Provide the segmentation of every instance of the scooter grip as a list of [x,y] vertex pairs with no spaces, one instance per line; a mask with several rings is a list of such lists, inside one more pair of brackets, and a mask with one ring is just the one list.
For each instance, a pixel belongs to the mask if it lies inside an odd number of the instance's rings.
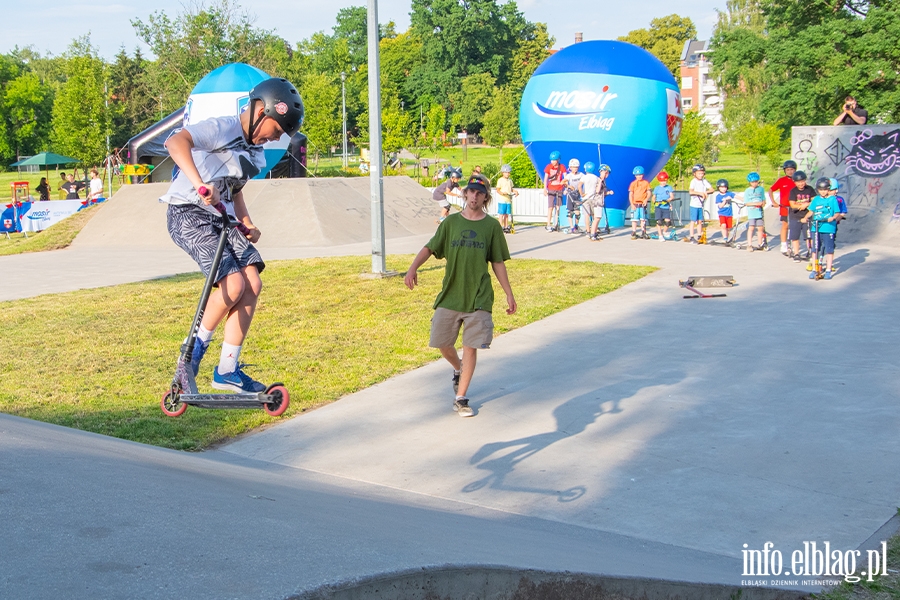
[[205,197],[209,195],[210,191],[206,186],[200,186],[197,190],[198,194],[201,196]]
[[[227,212],[225,206],[220,202],[213,205],[223,217],[227,221],[230,217]],[[244,235],[249,235],[250,231],[249,228],[239,221],[234,221],[234,225],[238,230],[238,231]]]

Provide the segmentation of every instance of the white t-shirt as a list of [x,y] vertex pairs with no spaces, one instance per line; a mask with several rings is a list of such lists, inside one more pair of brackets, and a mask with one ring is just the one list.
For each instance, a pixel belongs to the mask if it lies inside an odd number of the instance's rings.
[[98,177],[90,180],[90,193],[89,198],[93,199],[101,197],[103,189],[103,184],[102,180]]
[[579,184],[584,174],[580,172],[574,173],[570,171],[565,174],[564,177],[569,187],[577,191],[579,190]]
[[[233,214],[232,195],[241,190],[248,180],[260,173],[266,164],[263,147],[246,143],[239,117],[235,116],[226,117],[211,118],[185,128],[191,135],[194,146],[192,153],[193,160],[203,181],[215,185],[229,213]],[[160,202],[178,205],[189,204],[196,204],[213,214],[220,214],[214,207],[205,205],[199,195],[183,172],[179,171],[166,193],[160,198]]]
[[593,200],[596,196],[597,184],[600,178],[595,174],[591,173],[587,173],[582,176],[581,181],[584,191],[583,198],[586,200]]
[[711,184],[705,179],[697,179],[696,177],[692,177],[689,187],[690,199],[690,206],[693,207],[702,208],[704,205],[705,196],[699,195],[695,195],[696,192],[709,192],[713,189]]

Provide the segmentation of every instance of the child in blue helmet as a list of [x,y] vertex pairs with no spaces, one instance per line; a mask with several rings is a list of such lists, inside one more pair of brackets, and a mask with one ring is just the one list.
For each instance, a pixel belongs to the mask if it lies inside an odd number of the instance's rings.
[[716,205],[723,243],[729,244],[729,232],[733,226],[733,203],[735,196],[734,192],[729,191],[729,182],[725,178],[717,180],[716,187],[718,191],[715,196],[714,199]]
[[[814,241],[819,254],[825,256],[826,268],[823,279],[831,279],[833,272],[833,261],[835,246],[834,239],[839,218],[839,209],[837,201],[831,191],[831,184],[828,178],[823,177],[818,180],[816,186],[817,195],[811,201],[808,207],[808,212],[803,220],[813,222]],[[814,270],[810,274],[809,279],[817,279],[818,273]]]
[[[633,169],[633,173],[635,180],[629,185],[629,202],[632,209],[632,232],[631,239],[650,239],[647,233],[646,227],[647,217],[647,207],[651,193],[649,182],[644,179],[644,170],[642,166],[637,166]],[[641,232],[640,236],[637,233],[637,226],[640,222]]]
[[[747,179],[749,186],[744,193],[744,203],[747,210],[748,218],[747,241],[748,251],[761,250],[768,250],[765,232],[765,227],[763,209],[766,200],[765,195],[765,189],[761,185],[761,176],[756,172],[752,172],[748,174]],[[758,232],[759,246],[753,246],[753,235],[755,231]]]

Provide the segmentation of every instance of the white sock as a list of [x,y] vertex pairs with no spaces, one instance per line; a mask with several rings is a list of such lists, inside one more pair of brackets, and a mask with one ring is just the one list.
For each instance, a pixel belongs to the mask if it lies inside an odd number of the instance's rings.
[[210,331],[204,328],[202,324],[201,324],[198,330],[197,335],[197,340],[203,344],[204,346],[208,346],[213,336],[214,331]]
[[236,369],[242,346],[235,346],[223,342],[218,371],[222,375],[234,372]]

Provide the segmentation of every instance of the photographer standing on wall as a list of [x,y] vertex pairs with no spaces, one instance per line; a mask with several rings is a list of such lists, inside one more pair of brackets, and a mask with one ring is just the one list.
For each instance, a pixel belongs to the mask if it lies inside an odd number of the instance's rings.
[[844,125],[864,125],[867,123],[868,113],[866,110],[859,106],[855,98],[851,96],[847,96],[843,107],[843,111],[833,122],[833,126]]

